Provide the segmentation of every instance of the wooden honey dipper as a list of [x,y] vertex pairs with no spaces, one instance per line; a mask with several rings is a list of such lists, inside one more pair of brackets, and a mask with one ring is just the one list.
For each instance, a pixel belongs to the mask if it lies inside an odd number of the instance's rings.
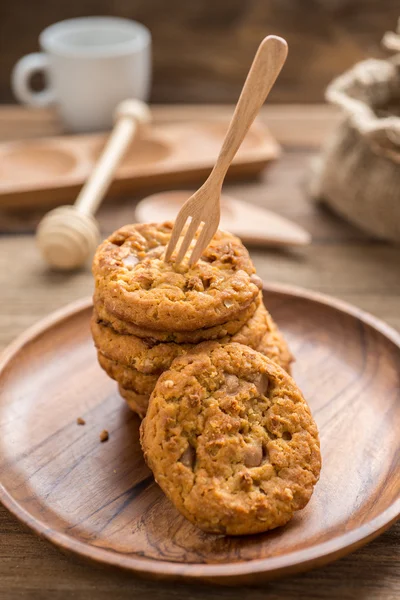
[[92,173],[80,192],[74,205],[61,206],[47,213],[39,224],[36,236],[38,246],[44,258],[52,267],[62,270],[71,270],[82,266],[95,250],[99,242],[100,235],[98,225],[94,216],[112,180],[114,172],[140,125],[144,125],[150,122],[151,118],[150,110],[147,105],[137,100],[127,100],[119,104],[115,112],[116,123],[108,141]]

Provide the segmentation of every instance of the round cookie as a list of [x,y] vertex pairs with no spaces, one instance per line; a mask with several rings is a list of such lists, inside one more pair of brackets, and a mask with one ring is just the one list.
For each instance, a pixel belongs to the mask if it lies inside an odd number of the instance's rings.
[[164,342],[187,343],[196,344],[205,341],[220,339],[228,335],[230,336],[235,334],[251,319],[262,300],[262,296],[260,293],[248,307],[236,314],[233,319],[225,323],[192,331],[161,331],[140,327],[132,323],[122,320],[106,309],[104,304],[98,297],[96,292],[93,299],[94,307],[100,320],[106,325],[110,326],[118,333],[123,334],[134,335],[141,338]]
[[[92,335],[96,346],[104,355],[113,361],[147,374],[159,373],[167,369],[174,359],[193,349],[194,344],[178,344],[174,342],[158,342],[151,339],[140,338],[133,335],[116,333],[113,328],[103,324],[94,308],[91,324]],[[268,327],[272,325],[276,328],[262,303],[261,303],[252,317],[247,324],[243,326],[241,330],[231,338],[227,336],[221,341],[236,341],[257,348],[268,331]]]
[[116,231],[97,248],[93,263],[96,294],[103,303],[107,311],[141,327],[165,331],[191,331],[224,323],[233,319],[256,299],[263,284],[255,274],[255,269],[246,249],[238,238],[226,232],[218,230],[196,265],[189,266],[187,260],[177,266],[171,262],[164,262],[163,257],[172,232],[173,223],[128,225]]
[[147,414],[141,426],[141,441],[146,460],[161,488],[182,514],[205,532],[237,535],[258,533],[283,525],[289,521],[295,511],[302,509],[309,500],[319,476],[321,461],[317,428],[306,402],[292,378],[280,367],[254,350],[236,343],[222,345],[216,342],[206,342],[189,354],[175,360],[168,371],[161,375],[152,394]]
[[149,399],[147,395],[141,395],[134,391],[125,389],[121,386],[119,386],[119,392],[121,396],[127,403],[130,409],[143,419],[146,413]]
[[155,386],[160,374],[144,374],[137,370],[125,366],[106,357],[102,352],[98,351],[98,362],[108,376],[118,382],[124,389],[133,391],[140,395],[146,396],[148,400]]
[[[129,406],[143,418],[147,410],[149,399],[159,378],[160,373],[156,374],[145,374],[135,369],[123,365],[108,358],[100,351],[98,351],[98,360],[100,365],[107,374],[113,379],[119,383],[120,389],[124,390]],[[255,349],[259,351],[263,347],[263,353],[267,358],[271,357],[268,352],[273,356],[273,360],[288,372],[290,372],[290,367],[291,355],[284,340],[280,335],[276,327],[275,333],[266,333],[264,337],[264,341]],[[140,410],[137,409],[137,397],[139,401]],[[127,393],[132,391],[132,395]]]
[[[268,329],[262,339],[255,349],[262,354],[280,366],[291,375],[291,364],[294,359],[290,351],[287,343],[277,326],[267,311]],[[236,339],[233,341],[240,341]]]
[[[100,365],[111,378],[117,381],[124,390],[134,392],[131,396],[140,395],[140,413],[142,417],[146,413],[149,398],[154,388],[160,374],[160,372],[153,374],[146,374],[109,358],[100,350],[98,352],[98,360]],[[259,341],[259,334],[255,333],[254,341],[255,343],[254,348],[273,360],[290,374],[290,364],[292,360],[291,354],[284,339],[267,311],[263,307],[264,317],[268,325],[268,330],[262,337],[261,341]],[[132,409],[137,412],[135,403],[131,398],[129,403]],[[236,335],[235,341],[244,339],[241,335]],[[115,347],[118,347],[118,341]]]
[[[145,374],[133,368],[131,368],[107,358],[101,351],[98,351],[98,360],[100,365],[107,374],[113,379],[119,383],[120,387],[125,392],[133,392],[133,394],[124,394],[129,397],[128,405],[137,413],[135,397],[140,396],[140,416],[143,417],[146,412],[150,396],[158,380],[160,373],[156,374]],[[273,360],[290,374],[290,365],[292,357],[284,340],[275,325],[275,331],[267,332],[264,336],[263,340],[259,346],[255,349]]]

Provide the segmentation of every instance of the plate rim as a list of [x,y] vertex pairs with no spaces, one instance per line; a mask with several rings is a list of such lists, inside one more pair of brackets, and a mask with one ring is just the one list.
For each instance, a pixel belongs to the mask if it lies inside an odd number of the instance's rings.
[[[28,511],[17,502],[0,481],[0,503],[22,523],[42,538],[46,539],[63,551],[77,555],[97,564],[113,566],[144,576],[154,576],[165,579],[202,580],[226,583],[250,575],[263,575],[268,578],[299,572],[313,566],[321,566],[351,552],[372,540],[389,527],[400,517],[400,497],[378,516],[354,530],[342,534],[324,542],[279,556],[238,562],[212,563],[184,563],[154,559],[131,554],[122,554],[106,548],[97,547],[49,528],[45,522],[32,517]],[[379,318],[347,302],[319,292],[288,284],[263,283],[263,292],[287,295],[327,306],[342,313],[348,314],[373,328],[386,338],[400,351],[400,333]],[[91,307],[92,297],[84,297],[53,312],[29,328],[8,345],[0,355],[0,377],[8,364],[26,345],[56,325]]]

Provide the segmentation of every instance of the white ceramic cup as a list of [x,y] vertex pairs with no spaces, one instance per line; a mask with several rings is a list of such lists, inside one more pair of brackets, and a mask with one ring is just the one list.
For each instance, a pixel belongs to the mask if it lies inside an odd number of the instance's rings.
[[[134,21],[115,17],[85,17],[62,21],[47,28],[40,34],[39,41],[43,52],[26,55],[16,64],[12,73],[12,88],[18,100],[28,105],[41,107],[56,103],[62,121],[66,130],[78,132],[102,130],[112,126],[114,109],[119,102],[128,98],[136,98],[144,101],[148,100],[151,78],[151,35],[146,27]],[[30,78],[37,71],[43,71],[47,85],[43,91],[33,91],[30,86]]]

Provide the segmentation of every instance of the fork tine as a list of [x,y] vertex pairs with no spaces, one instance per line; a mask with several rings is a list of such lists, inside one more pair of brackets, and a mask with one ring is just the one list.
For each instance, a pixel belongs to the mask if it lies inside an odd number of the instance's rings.
[[182,210],[186,207],[184,206],[178,214],[175,221],[174,225],[169,242],[167,248],[164,261],[168,261],[170,259],[179,239],[181,233],[189,215],[187,210]]
[[201,255],[203,251],[208,245],[218,228],[219,221],[219,220],[204,223],[203,228],[199,236],[196,244],[193,250],[189,259],[189,265],[191,266],[197,262]]
[[192,217],[192,220],[189,226],[184,238],[181,243],[177,256],[175,260],[175,264],[181,263],[192,240],[199,226],[200,222],[200,217],[195,217],[197,218]]

